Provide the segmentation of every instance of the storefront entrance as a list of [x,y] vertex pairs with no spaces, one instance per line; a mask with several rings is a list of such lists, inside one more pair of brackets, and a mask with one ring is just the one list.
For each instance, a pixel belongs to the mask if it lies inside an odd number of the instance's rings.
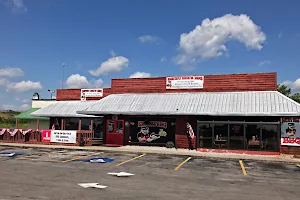
[[280,122],[248,122],[212,121],[197,121],[197,148],[207,148],[222,149],[245,150],[272,151],[278,152],[280,149]]
[[111,146],[120,146],[124,145],[124,120],[107,120],[106,125],[106,145]]

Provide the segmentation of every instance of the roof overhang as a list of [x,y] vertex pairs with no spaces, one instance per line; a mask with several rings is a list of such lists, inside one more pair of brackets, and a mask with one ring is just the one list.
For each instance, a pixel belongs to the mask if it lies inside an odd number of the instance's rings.
[[215,92],[181,93],[159,93],[137,94],[113,94],[104,98],[92,105],[82,110],[77,111],[78,114],[93,115],[107,115],[111,114],[116,115],[193,115],[216,116],[279,116],[283,117],[288,116],[300,116],[300,104],[276,91],[250,91],[248,92]]

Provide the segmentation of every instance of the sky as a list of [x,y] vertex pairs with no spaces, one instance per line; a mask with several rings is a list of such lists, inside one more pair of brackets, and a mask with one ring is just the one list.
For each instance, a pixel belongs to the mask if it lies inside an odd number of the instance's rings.
[[300,1],[294,0],[284,1],[279,0],[270,2],[257,0],[212,0],[208,1],[190,0],[163,0],[157,1],[135,0],[0,0],[0,109],[27,110],[31,105],[31,99],[34,92],[38,92],[41,98],[50,98],[49,90],[53,91],[63,88],[101,88],[110,87],[112,78],[172,76],[267,72],[277,72],[278,83],[283,83],[292,88],[293,93],[300,92],[300,14],[299,9]]

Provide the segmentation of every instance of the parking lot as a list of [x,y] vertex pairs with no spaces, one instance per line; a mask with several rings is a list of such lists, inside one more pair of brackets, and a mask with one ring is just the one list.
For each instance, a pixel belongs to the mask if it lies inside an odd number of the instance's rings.
[[[152,154],[123,153],[109,152],[81,151],[42,149],[26,149],[6,147],[0,147],[0,154],[7,153],[16,153],[14,157],[0,156],[0,199],[75,199],[171,199],[175,200],[190,199],[226,199],[230,200],[239,199],[265,199],[280,200],[284,199],[295,200],[300,198],[300,192],[298,188],[300,184],[300,168],[293,164],[268,162],[249,160],[235,160]],[[78,183],[97,183],[108,187],[104,189],[79,187]],[[110,172],[128,172],[136,175],[128,177],[118,177],[106,174]],[[89,163],[91,158],[112,158],[113,162],[99,163]]]

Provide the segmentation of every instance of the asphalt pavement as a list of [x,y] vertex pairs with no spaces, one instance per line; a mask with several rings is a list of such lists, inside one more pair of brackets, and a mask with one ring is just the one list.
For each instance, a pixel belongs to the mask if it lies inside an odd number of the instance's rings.
[[[13,200],[17,199],[28,200],[73,199],[71,200],[94,199],[117,200],[122,199],[135,200],[146,199],[187,200],[191,199],[230,200],[240,199],[247,200],[269,200],[299,200],[300,194],[300,168],[294,164],[249,160],[211,158],[150,154],[89,151],[79,151],[65,150],[0,147],[0,185],[0,200]],[[97,183],[108,187],[104,189],[92,188],[83,188],[77,183]],[[90,163],[85,161],[94,158],[113,158],[113,162],[101,163]],[[128,172],[136,175],[128,177],[118,177],[106,174],[110,172]],[[3,153],[18,153],[12,157],[3,156]]]

